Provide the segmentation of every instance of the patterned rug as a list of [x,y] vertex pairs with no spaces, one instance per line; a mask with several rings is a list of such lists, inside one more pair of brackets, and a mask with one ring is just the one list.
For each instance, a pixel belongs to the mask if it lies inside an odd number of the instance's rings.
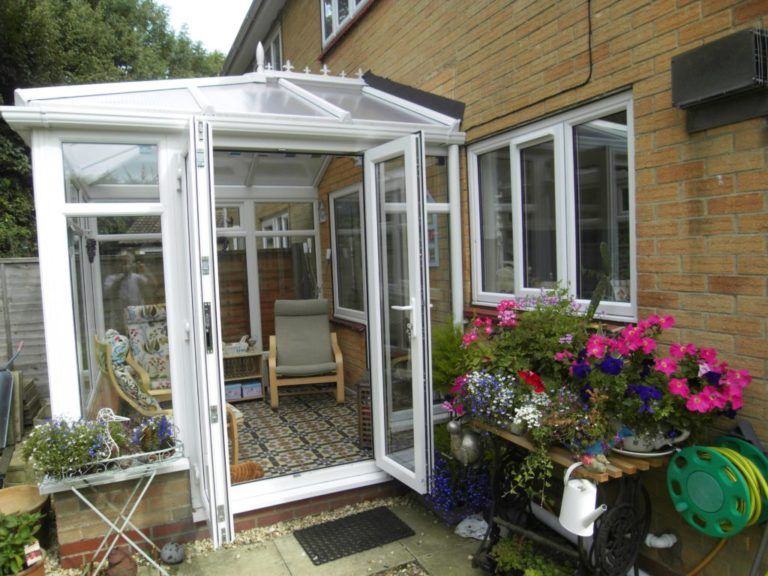
[[357,407],[354,394],[348,391],[345,403],[337,406],[333,394],[312,394],[281,397],[278,410],[273,411],[265,400],[253,400],[236,404],[244,414],[243,425],[240,430],[240,460],[254,460],[263,466],[265,478],[301,473],[322,468],[365,460],[373,457],[372,450],[359,448],[358,441]]

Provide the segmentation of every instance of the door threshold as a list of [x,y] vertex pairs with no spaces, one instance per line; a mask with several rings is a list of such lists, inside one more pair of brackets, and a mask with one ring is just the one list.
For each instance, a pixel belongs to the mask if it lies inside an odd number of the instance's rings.
[[237,514],[348,490],[386,482],[393,478],[378,468],[373,460],[336,466],[302,473],[235,485],[230,488],[230,509],[233,514]]

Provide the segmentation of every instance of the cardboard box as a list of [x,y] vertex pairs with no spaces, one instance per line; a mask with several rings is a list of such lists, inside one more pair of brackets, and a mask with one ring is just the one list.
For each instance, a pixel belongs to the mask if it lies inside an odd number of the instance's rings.
[[242,399],[242,385],[239,383],[225,385],[225,394],[226,400],[238,400]]

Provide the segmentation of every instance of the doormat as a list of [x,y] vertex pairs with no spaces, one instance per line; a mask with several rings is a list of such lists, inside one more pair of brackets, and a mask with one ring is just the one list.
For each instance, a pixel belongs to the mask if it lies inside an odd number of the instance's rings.
[[314,564],[319,565],[414,535],[414,531],[385,506],[295,531],[294,535]]

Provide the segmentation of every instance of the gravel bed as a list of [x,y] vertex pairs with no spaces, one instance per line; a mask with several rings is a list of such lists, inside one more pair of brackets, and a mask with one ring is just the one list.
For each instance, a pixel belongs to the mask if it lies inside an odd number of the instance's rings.
[[[325,522],[381,506],[413,506],[413,500],[407,496],[380,499],[347,506],[335,510],[301,518],[277,523],[269,526],[260,527],[236,533],[234,542],[221,546],[226,549],[251,549],[299,529]],[[78,576],[82,573],[80,569],[64,569],[59,566],[58,550],[50,550],[46,562],[46,576]],[[205,539],[186,543],[186,563],[192,563],[195,557],[208,555],[213,552],[211,539]],[[377,573],[377,576],[429,576],[415,561]],[[141,566],[147,563],[140,557],[133,556]],[[174,572],[173,567],[166,567],[170,573]]]

